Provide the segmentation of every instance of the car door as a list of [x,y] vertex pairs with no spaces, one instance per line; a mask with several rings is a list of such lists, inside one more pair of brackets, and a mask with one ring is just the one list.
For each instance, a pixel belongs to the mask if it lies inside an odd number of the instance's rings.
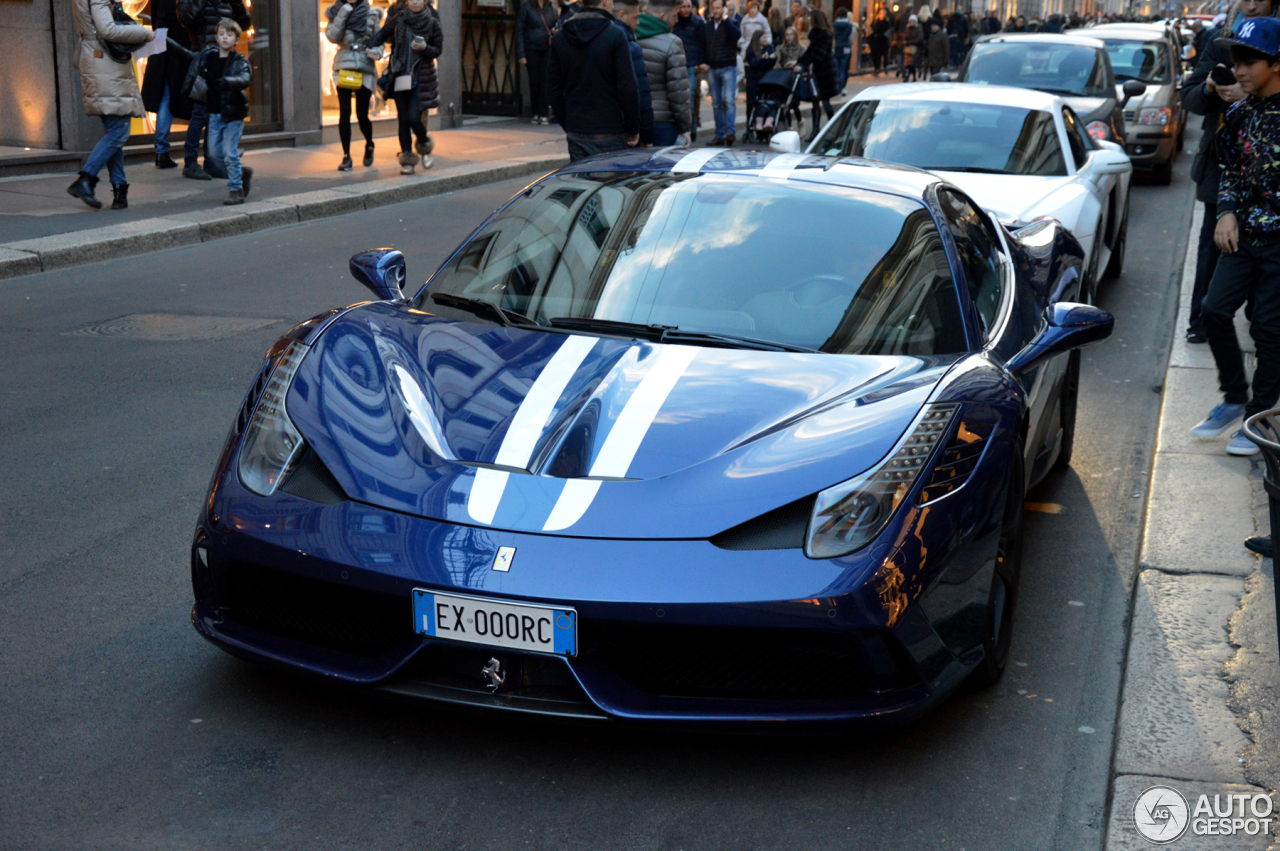
[[1096,174],[1091,161],[1092,155],[1100,147],[1088,134],[1079,118],[1070,107],[1063,105],[1062,120],[1072,158],[1076,169],[1075,178],[1077,186],[1088,195],[1089,202],[1081,206],[1074,222],[1064,221],[1081,242],[1086,251],[1088,262],[1086,269],[1093,273],[1093,284],[1109,260],[1111,247],[1114,243],[1119,210],[1115,209],[1117,179],[1115,175]]

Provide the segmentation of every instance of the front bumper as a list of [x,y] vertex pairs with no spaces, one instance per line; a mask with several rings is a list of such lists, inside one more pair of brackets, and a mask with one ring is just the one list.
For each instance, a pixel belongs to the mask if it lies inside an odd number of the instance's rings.
[[1176,136],[1171,133],[1167,134],[1159,127],[1134,125],[1126,134],[1126,150],[1135,169],[1150,169],[1170,161],[1176,154]]

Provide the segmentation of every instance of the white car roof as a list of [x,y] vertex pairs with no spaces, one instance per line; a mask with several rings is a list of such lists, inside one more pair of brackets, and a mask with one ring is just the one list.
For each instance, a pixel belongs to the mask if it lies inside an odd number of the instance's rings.
[[1168,31],[1163,25],[1125,23],[1121,24],[1100,25],[1085,31],[1071,31],[1080,32],[1098,33],[1095,37],[1099,39],[1110,38],[1140,40],[1149,41],[1166,35]]
[[938,101],[959,103],[992,104],[1053,112],[1061,112],[1062,99],[1055,95],[1033,89],[970,83],[901,83],[866,88],[855,95],[850,101],[886,100],[909,101]]
[[1092,47],[1099,49],[1105,49],[1105,45],[1097,38],[1079,35],[1056,34],[1050,33],[1001,33],[982,39],[981,44],[1024,41],[1029,42],[1067,44]]

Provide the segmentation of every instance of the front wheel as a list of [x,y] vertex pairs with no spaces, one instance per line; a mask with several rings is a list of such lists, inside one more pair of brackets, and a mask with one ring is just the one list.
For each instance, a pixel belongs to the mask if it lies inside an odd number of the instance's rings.
[[1152,171],[1152,180],[1155,185],[1166,186],[1171,184],[1172,180],[1173,156],[1169,156],[1171,157],[1163,163],[1156,165]]
[[1074,434],[1076,425],[1081,357],[1080,351],[1072,351],[1068,356],[1068,364],[1059,401],[1059,424],[1061,431],[1060,451],[1054,466],[1055,470],[1065,470],[1069,468],[1073,452]]
[[990,687],[999,681],[1007,666],[1022,554],[1022,523],[1024,500],[1021,469],[1021,448],[1015,445],[1013,469],[1011,473],[996,559],[996,564],[984,624],[983,648],[984,656],[969,675],[973,685],[979,688]]
[[1122,274],[1125,258],[1125,253],[1127,241],[1127,210],[1119,232],[1103,277],[1107,279],[1117,278]]

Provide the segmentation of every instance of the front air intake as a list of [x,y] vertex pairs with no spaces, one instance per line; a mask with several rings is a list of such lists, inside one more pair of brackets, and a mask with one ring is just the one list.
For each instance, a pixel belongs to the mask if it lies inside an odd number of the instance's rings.
[[710,539],[712,544],[722,549],[745,551],[799,549],[803,547],[808,523],[812,513],[814,497],[808,496],[747,521],[718,534]]

